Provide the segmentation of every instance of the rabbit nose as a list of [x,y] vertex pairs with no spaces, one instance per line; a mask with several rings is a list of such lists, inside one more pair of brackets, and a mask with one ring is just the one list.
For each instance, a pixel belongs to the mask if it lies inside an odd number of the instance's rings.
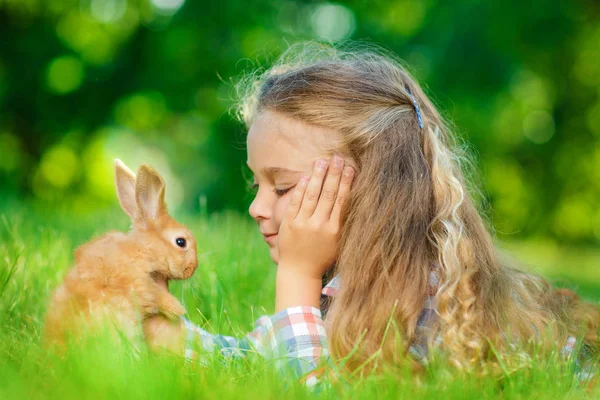
[[194,273],[197,268],[197,262],[195,267],[194,265],[193,265],[189,267],[184,270],[184,279],[187,279],[191,277]]

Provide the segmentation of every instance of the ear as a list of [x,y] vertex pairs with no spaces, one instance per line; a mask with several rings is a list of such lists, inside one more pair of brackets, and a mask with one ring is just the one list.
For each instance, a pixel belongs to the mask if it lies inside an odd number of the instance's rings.
[[136,180],[136,175],[119,159],[114,159],[115,173],[115,182],[117,194],[121,207],[133,221],[137,215],[137,207],[135,194]]
[[163,215],[167,214],[167,209],[164,200],[165,188],[165,184],[162,178],[153,168],[148,165],[142,165],[138,170],[135,189],[135,196],[139,214],[142,221],[146,223],[154,220]]

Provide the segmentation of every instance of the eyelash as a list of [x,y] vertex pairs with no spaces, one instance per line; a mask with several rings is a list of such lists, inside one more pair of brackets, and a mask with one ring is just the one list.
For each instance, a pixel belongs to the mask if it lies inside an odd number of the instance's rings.
[[277,195],[281,197],[282,196],[286,194],[292,188],[288,188],[286,189],[274,189],[273,192],[277,194]]
[[[285,189],[278,189],[274,188],[273,191],[276,195],[280,196],[280,197],[284,195],[292,189],[292,187]],[[258,189],[259,184],[253,184],[249,187],[252,191],[256,191],[256,189]]]

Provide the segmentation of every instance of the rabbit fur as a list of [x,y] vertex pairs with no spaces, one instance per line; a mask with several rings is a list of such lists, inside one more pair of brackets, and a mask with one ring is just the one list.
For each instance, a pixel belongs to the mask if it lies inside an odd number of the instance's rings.
[[177,299],[170,294],[167,287],[158,283],[158,279],[186,279],[192,276],[198,265],[195,237],[187,228],[169,216],[164,198],[165,186],[163,178],[149,165],[141,165],[136,175],[117,159],[115,163],[115,180],[118,197],[121,207],[131,218],[132,228],[128,233],[110,232],[77,248],[74,254],[74,267],[68,271],[62,283],[53,293],[47,311],[44,327],[44,341],[49,344],[63,344],[70,338],[80,339],[86,330],[92,334],[94,328],[115,329],[133,343],[143,340],[142,322],[146,317],[161,314],[171,319],[176,319],[185,314],[185,310]]

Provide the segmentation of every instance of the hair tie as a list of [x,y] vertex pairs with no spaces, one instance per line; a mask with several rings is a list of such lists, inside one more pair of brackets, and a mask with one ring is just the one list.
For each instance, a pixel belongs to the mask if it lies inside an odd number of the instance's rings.
[[422,118],[416,99],[413,96],[408,88],[409,87],[406,87],[406,91],[408,95],[411,99],[413,103],[417,115],[418,123],[420,128],[423,129],[423,125]]

